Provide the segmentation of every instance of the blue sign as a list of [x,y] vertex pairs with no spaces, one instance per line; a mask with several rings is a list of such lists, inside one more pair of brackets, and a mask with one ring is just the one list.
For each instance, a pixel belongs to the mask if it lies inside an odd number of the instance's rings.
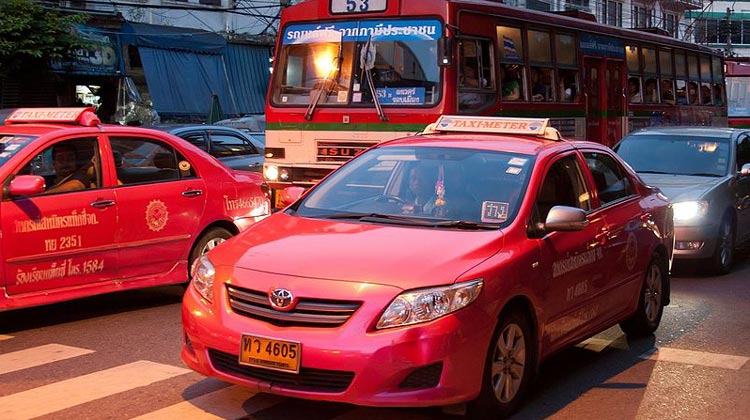
[[302,44],[328,42],[365,42],[369,40],[376,41],[417,41],[422,40],[435,41],[442,35],[442,24],[436,20],[401,20],[397,21],[367,21],[345,22],[332,22],[324,24],[294,24],[289,26],[284,30],[282,44]]
[[579,38],[581,53],[585,55],[591,55],[612,57],[621,58],[625,57],[625,43],[621,40],[582,33]]
[[421,105],[425,103],[425,88],[421,87],[401,87],[397,88],[380,88],[376,89],[377,96],[381,104],[396,105]]

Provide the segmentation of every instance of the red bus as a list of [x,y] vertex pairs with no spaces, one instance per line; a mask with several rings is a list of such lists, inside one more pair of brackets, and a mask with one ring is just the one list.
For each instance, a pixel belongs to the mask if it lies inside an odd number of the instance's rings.
[[275,191],[289,185],[309,186],[364,149],[378,142],[419,131],[442,114],[460,114],[552,118],[551,124],[567,138],[588,139],[611,146],[630,130],[646,126],[668,124],[705,125],[726,125],[722,56],[715,50],[660,35],[599,24],[588,19],[529,10],[486,1],[468,0],[308,0],[283,10],[266,108],[266,162],[263,175]]
[[745,128],[750,127],[750,57],[726,58],[726,90],[728,109],[728,123],[730,127]]

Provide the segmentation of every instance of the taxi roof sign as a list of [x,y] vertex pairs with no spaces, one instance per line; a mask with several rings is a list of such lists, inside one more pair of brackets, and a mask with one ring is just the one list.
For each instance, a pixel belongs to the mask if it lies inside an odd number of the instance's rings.
[[449,132],[480,133],[497,134],[518,134],[549,138],[555,140],[561,139],[558,132],[549,126],[549,119],[543,118],[523,118],[501,117],[463,116],[447,115],[443,115],[434,123],[428,126],[424,133]]
[[94,107],[69,107],[67,108],[20,108],[14,111],[6,118],[5,123],[9,125],[23,123],[62,123],[75,124],[85,126],[95,126],[102,123],[96,114]]

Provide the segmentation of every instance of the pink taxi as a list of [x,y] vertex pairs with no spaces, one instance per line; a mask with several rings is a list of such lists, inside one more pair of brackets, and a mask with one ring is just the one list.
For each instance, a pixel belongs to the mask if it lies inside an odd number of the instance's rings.
[[183,361],[198,372],[260,391],[288,396],[372,406],[435,406],[468,403],[468,413],[473,417],[509,415],[528,392],[541,361],[553,353],[618,324],[627,335],[651,334],[658,326],[669,298],[673,235],[671,207],[659,191],[647,186],[608,148],[595,143],[562,140],[545,119],[515,119],[444,116],[422,134],[386,142],[368,150],[328,176],[289,207],[254,225],[230,242],[197,259],[183,304]]
[[0,210],[2,241],[0,247],[0,311],[49,303],[119,290],[187,282],[189,265],[205,252],[268,215],[270,204],[261,175],[230,170],[206,153],[177,137],[159,131],[114,125],[102,125],[91,108],[45,108],[41,109],[19,109],[11,113],[0,128],[0,181],[3,189]]

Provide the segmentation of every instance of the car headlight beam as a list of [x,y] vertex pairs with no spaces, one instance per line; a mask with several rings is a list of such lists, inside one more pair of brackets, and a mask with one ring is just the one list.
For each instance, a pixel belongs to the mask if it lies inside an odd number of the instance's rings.
[[191,284],[202,297],[209,302],[213,302],[213,289],[215,273],[214,267],[205,255],[203,255],[194,262],[191,269],[192,279]]
[[376,326],[377,329],[382,329],[402,326],[431,321],[449,314],[469,305],[478,297],[483,285],[483,279],[477,279],[449,286],[415,290],[402,293],[394,299],[382,314]]
[[674,221],[690,221],[699,219],[705,216],[708,212],[709,206],[707,201],[700,200],[702,201],[689,201],[674,203],[673,206],[673,217]]

